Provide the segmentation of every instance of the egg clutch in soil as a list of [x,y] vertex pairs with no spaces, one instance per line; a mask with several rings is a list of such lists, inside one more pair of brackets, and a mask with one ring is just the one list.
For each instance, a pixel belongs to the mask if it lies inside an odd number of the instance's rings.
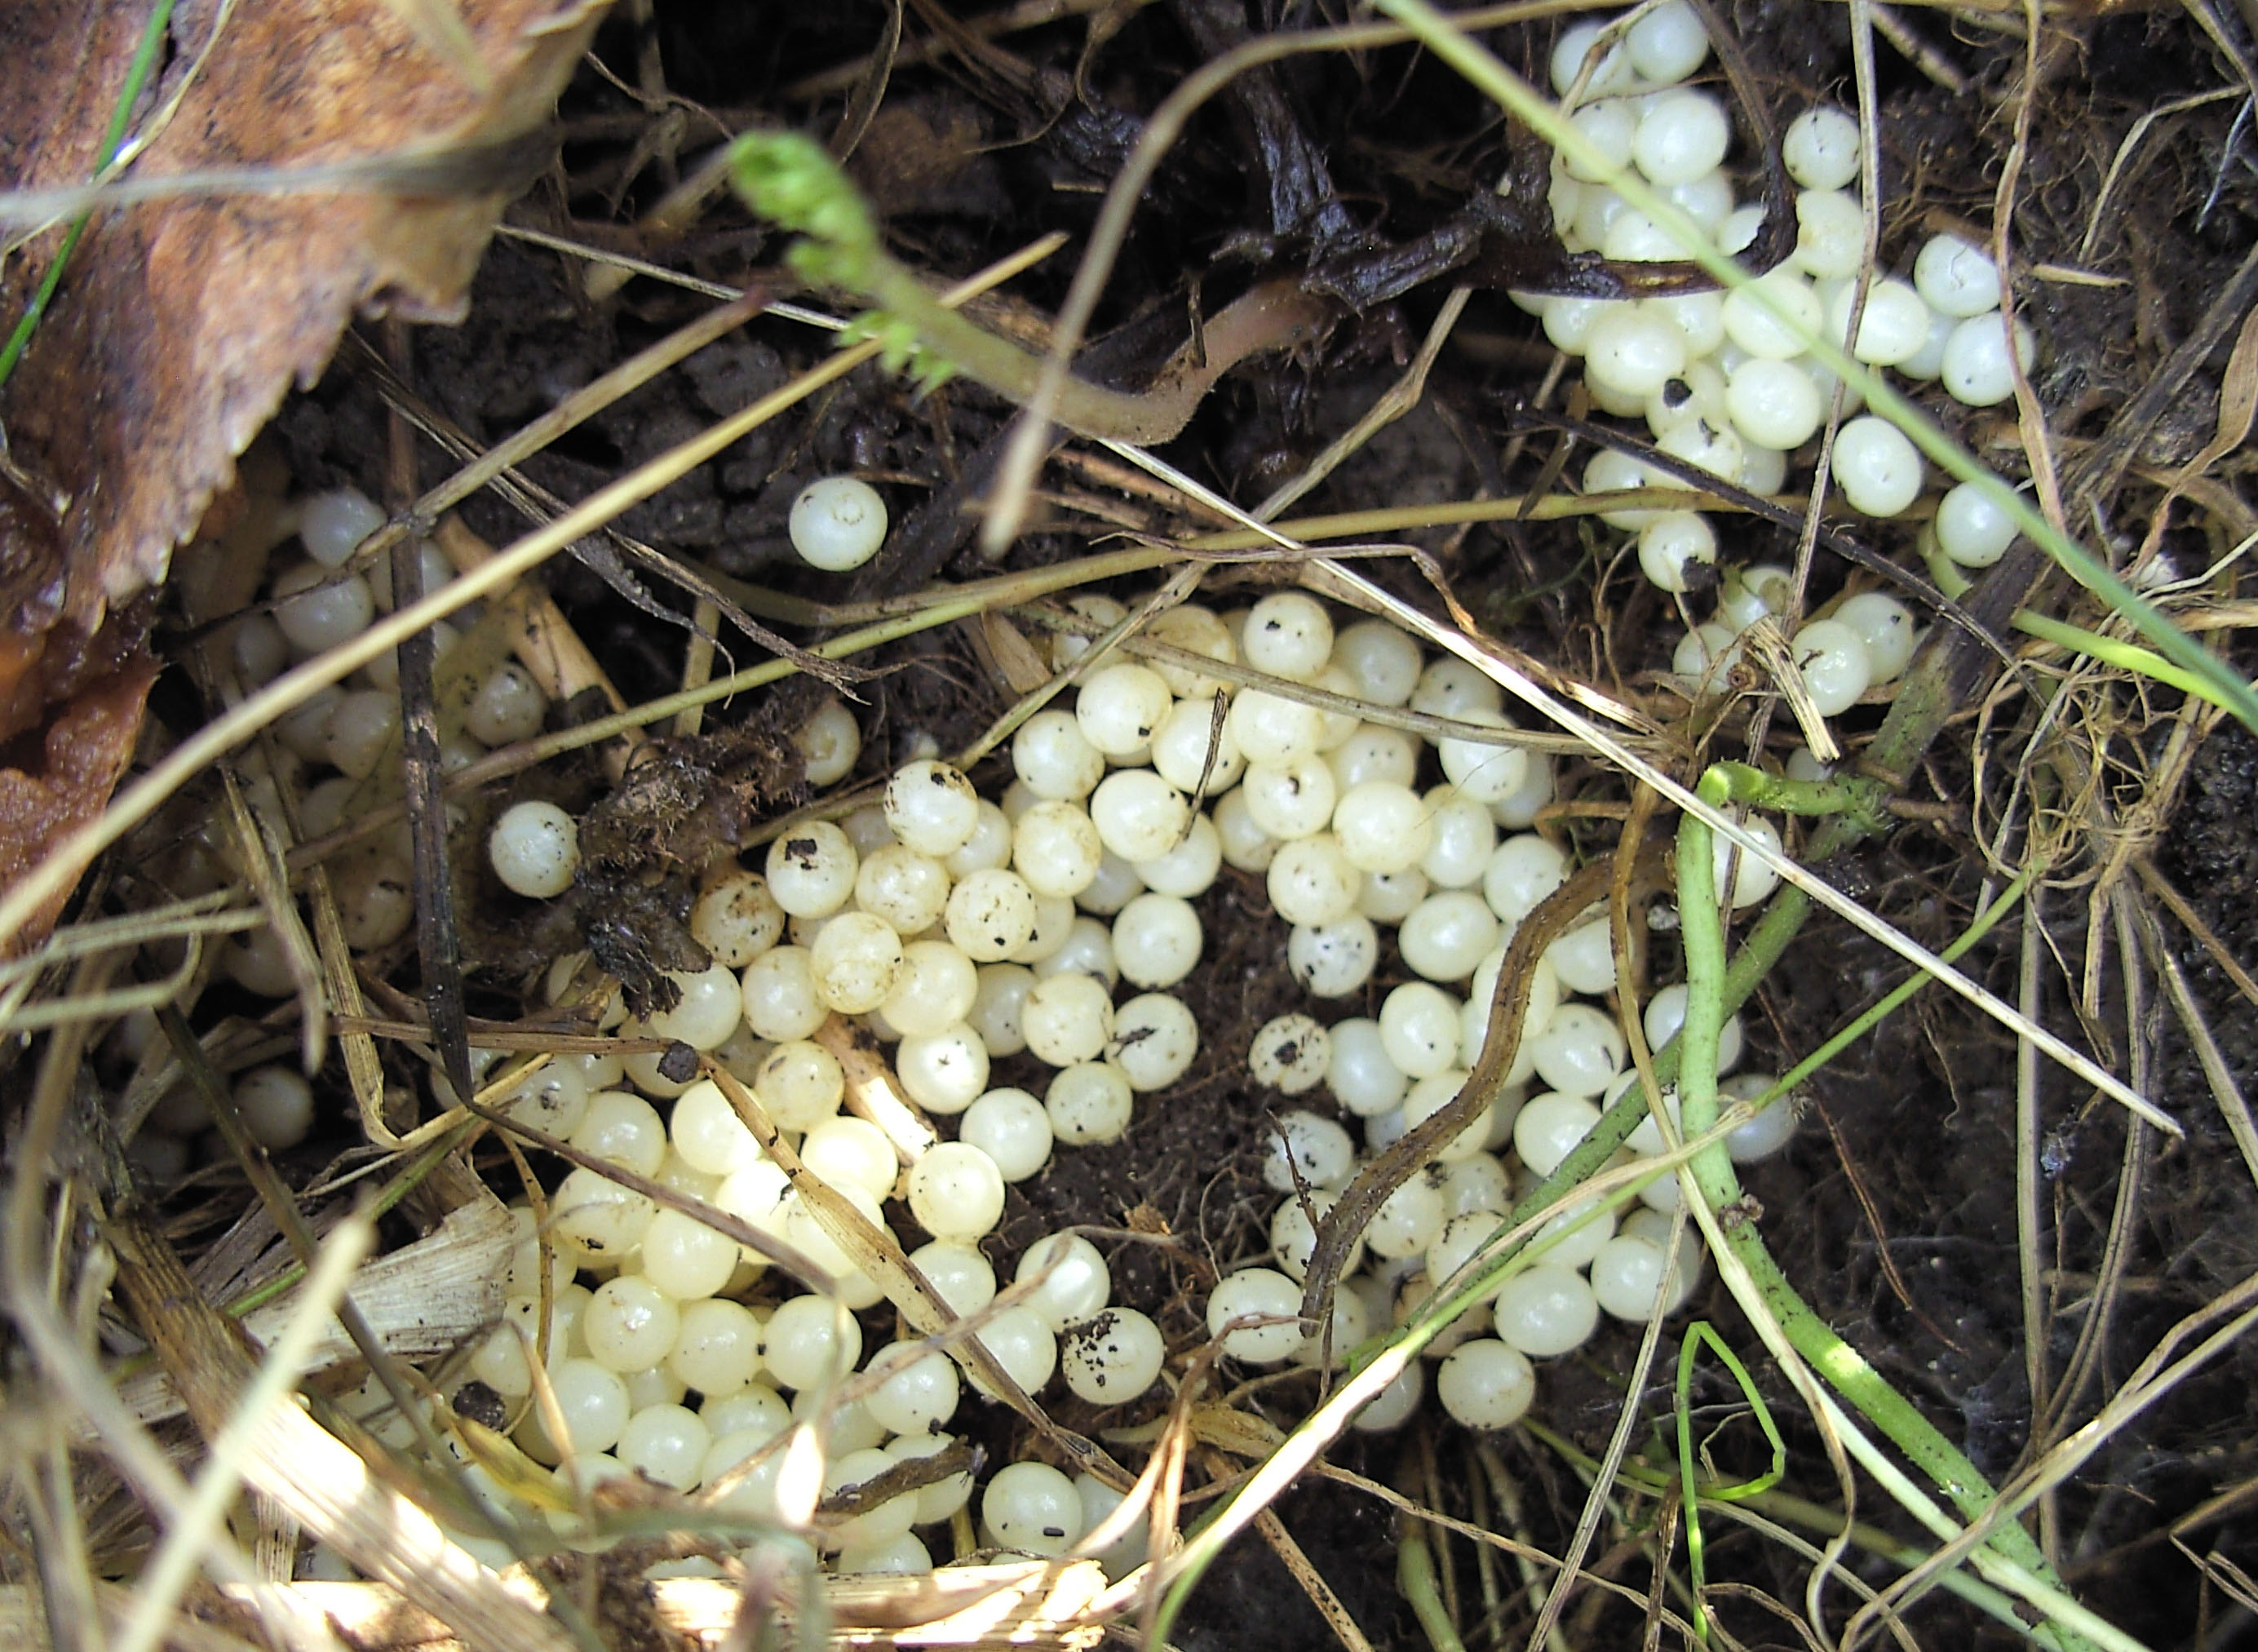
[[[673,977],[679,1001],[640,1022],[613,997],[606,1030],[707,1052],[810,1173],[874,1225],[898,1234],[913,1266],[1027,1395],[1062,1387],[1090,1407],[1146,1407],[1197,1349],[1168,1345],[1154,1304],[1116,1301],[1105,1254],[1071,1231],[995,1256],[1006,1188],[1166,1107],[1204,1040],[1199,1011],[1176,995],[1208,946],[1196,901],[1226,869],[1259,883],[1289,930],[1282,957],[1307,1005],[1260,1028],[1244,1052],[1246,1103],[1270,1115],[1268,1255],[1233,1258],[1205,1301],[1207,1329],[1231,1369],[1345,1361],[1397,1323],[1495,1235],[1517,1192],[1552,1170],[1634,1077],[1611,1010],[1615,961],[1604,918],[1578,922],[1541,956],[1513,1069],[1480,1119],[1388,1198],[1349,1250],[1328,1328],[1297,1319],[1317,1227],[1359,1165],[1456,1098],[1478,1058],[1509,938],[1571,870],[1562,847],[1530,827],[1554,792],[1551,759],[1520,748],[1495,683],[1380,620],[1351,622],[1290,589],[1227,614],[1186,602],[1151,622],[1153,640],[1362,703],[1370,720],[1170,664],[1102,663],[1012,737],[1009,781],[992,799],[948,762],[920,759],[894,772],[878,805],[789,825],[756,859],[709,875],[689,919],[712,968]],[[545,1187],[543,1215],[522,1202],[502,1319],[452,1371],[501,1397],[514,1446],[572,1491],[632,1474],[750,1519],[774,1519],[787,1436],[821,1417],[827,1493],[952,1450],[964,1407],[989,1404],[959,1357],[906,1330],[714,1079],[668,1077],[660,1053],[552,1055],[495,1101],[511,1118],[774,1237],[821,1268],[830,1288],[806,1292],[754,1250],[586,1165]],[[1507,1427],[1538,1400],[1542,1362],[1573,1351],[1609,1315],[1640,1322],[1685,1301],[1703,1266],[1695,1239],[1669,1249],[1676,1181],[1661,1175],[1621,1216],[1589,1199],[1553,1221],[1524,1267],[1359,1416],[1361,1429],[1398,1428],[1433,1389],[1449,1416],[1478,1429]],[[952,1556],[951,1519],[978,1545],[1052,1556],[1072,1548],[1119,1493],[1034,1457],[976,1479],[966,1465],[819,1530],[828,1563],[845,1570],[920,1570]],[[530,903],[569,891],[579,856],[574,817],[551,803],[521,802],[499,815],[486,847],[500,881]],[[306,1133],[312,1093],[293,1067],[274,1064],[243,1075],[236,1095],[255,1134],[280,1148]],[[861,755],[856,720],[829,701],[799,737],[813,784],[842,780]],[[287,992],[257,935],[224,958],[238,985]],[[1743,1158],[1776,1152],[1793,1122],[1778,1104],[1733,1138]],[[351,690],[332,701],[318,757],[349,774]],[[1659,1046],[1682,1016],[1683,988],[1654,994],[1644,1032]],[[1047,1075],[1026,1088],[991,1084],[991,1061],[1027,1052]],[[1772,875],[1750,860],[1733,870],[1733,904],[1761,900]],[[522,1492],[473,1460],[470,1482],[505,1510]],[[503,669],[472,704],[537,702]],[[543,1511],[571,1539],[584,1518],[562,1494]],[[1431,741],[1391,720],[1445,720],[1463,734]],[[1099,627],[1126,611],[1095,595],[1073,606]],[[1061,634],[1052,663],[1074,668],[1089,642]],[[351,1400],[381,1421],[387,1400],[372,1381]],[[304,502],[309,522],[354,507],[327,497]],[[914,1130],[866,1105],[875,1082]],[[490,1536],[460,1536],[497,1564],[508,1555]],[[1754,1097],[1772,1081],[1743,1074],[1727,1086]],[[1630,1150],[1662,1150],[1651,1123]],[[357,913],[364,941],[387,926]]]
[[[1615,1009],[1616,953],[1603,910],[1580,916],[1537,959],[1512,1066],[1476,1119],[1389,1196],[1341,1255],[1330,1325],[1299,1317],[1319,1225],[1360,1167],[1460,1096],[1490,1032],[1492,994],[1514,932],[1576,869],[1548,819],[1554,763],[1514,727],[1495,681],[1393,627],[1282,588],[1239,610],[1168,606],[1140,633],[1174,651],[1151,664],[1062,632],[1048,662],[1076,684],[1019,725],[991,787],[930,756],[897,769],[877,805],[794,819],[758,854],[709,873],[688,922],[712,967],[673,976],[679,1001],[640,1020],[613,995],[605,1032],[696,1050],[719,1074],[702,1077],[657,1053],[550,1055],[497,1098],[505,1115],[572,1145],[582,1159],[521,1205],[504,1313],[444,1378],[492,1391],[515,1458],[557,1490],[531,1500],[568,1541],[589,1542],[587,1489],[634,1475],[711,1509],[773,1521],[794,1439],[820,1440],[823,1494],[920,1482],[812,1528],[827,1564],[843,1571],[915,1571],[984,1547],[1051,1556],[1074,1549],[1121,1493],[1041,1454],[975,1470],[976,1344],[1018,1387],[1145,1420],[1205,1352],[1239,1375],[1360,1360],[1489,1244],[1511,1209],[1637,1080]],[[1644,423],[1663,455],[1768,495],[1833,417],[1840,498],[1874,521],[1907,512],[1928,480],[1911,441],[1810,356],[1793,327],[1849,340],[1854,358],[1979,407],[2006,400],[2035,341],[2002,317],[1993,262],[1971,241],[1935,235],[1893,276],[1869,264],[1857,122],[1823,107],[1794,120],[1782,152],[1799,188],[1794,253],[1746,292],[1620,301],[1526,300],[1604,414]],[[1209,948],[1198,899],[1225,875],[1260,892],[1289,929],[1282,960],[1304,1003],[1255,1032],[1232,1100],[1269,1118],[1267,1253],[1220,1258],[1200,1338],[1165,1334],[1160,1302],[1118,1300],[1106,1252],[1070,1230],[998,1254],[1007,1190],[1067,1156],[1150,1125],[1211,1035],[1182,988]],[[1628,1198],[1581,1197],[1547,1223],[1530,1255],[1359,1414],[1356,1429],[1393,1430],[1432,1402],[1466,1429],[1505,1429],[1543,1401],[1545,1370],[1612,1319],[1640,1324],[1686,1301],[1705,1264],[1665,1173]],[[1736,202],[1725,105],[1686,84],[1708,50],[1689,8],[1665,3],[1599,52],[1596,25],[1569,29],[1552,69],[1590,153],[1555,165],[1552,204],[1564,244],[1619,259],[1678,259],[1685,249],[1612,187],[1634,171],[1729,252],[1750,243],[1761,213]],[[1858,585],[1812,609],[1787,569],[1721,561],[1715,514],[1638,507],[1601,515],[1685,621],[1672,670],[1686,700],[1722,691],[1750,624],[1777,617],[1807,713],[1829,719],[1888,693],[1917,646],[1914,614],[1895,597]],[[382,514],[349,490],[298,501],[303,560],[272,582],[273,609],[234,626],[232,665],[250,686],[366,627],[378,599],[344,564]],[[280,725],[279,743],[316,776],[296,802],[305,837],[334,829],[398,729],[397,670],[384,660]],[[501,813],[486,845],[494,875],[531,910],[573,890],[579,823],[555,804],[526,800]],[[796,1169],[890,1235],[961,1324],[918,1336],[794,1183]],[[817,570],[854,569],[884,542],[885,500],[843,476],[812,484],[789,517],[794,547]],[[1938,576],[1997,560],[2014,529],[1987,489],[1965,483],[1934,499],[1915,547]],[[451,769],[541,728],[544,698],[520,666],[498,663],[476,690],[442,759]],[[398,941],[414,918],[402,855],[374,852],[335,874],[348,941],[363,949]],[[254,1135],[280,1147],[309,1130],[313,1094],[294,1067],[245,1073],[235,1093]],[[834,700],[797,737],[818,793],[856,770],[863,730]],[[223,958],[238,986],[279,999],[294,989],[273,937],[254,933]],[[132,1152],[159,1179],[180,1170],[195,1118],[161,1107]],[[816,1290],[692,1214],[715,1210],[814,1264]],[[1588,493],[1683,483],[1604,449],[1582,474]],[[1736,1160],[1778,1152],[1795,1117],[1780,1101],[1731,1133]],[[1720,858],[1720,904],[1753,907],[1775,881],[1755,857]],[[469,1484],[498,1511],[525,1518],[529,1479],[468,1462]],[[1665,1046],[1685,1014],[1686,988],[1663,985],[1644,1004],[1645,1040]],[[1738,1072],[1741,1029],[1729,1021],[1720,1057],[1726,1094],[1755,1101],[1775,1080]],[[351,1400],[399,1448],[412,1436],[373,1385]],[[1210,674],[1206,663],[1325,692],[1324,705]],[[1091,632],[1127,617],[1109,595],[1070,603]],[[1617,1163],[1665,1151],[1650,1118]],[[689,1210],[648,1197],[605,1167],[682,1195]],[[991,1062],[1025,1053],[1022,1084],[991,1083]],[[1141,1557],[1136,1535],[1102,1556],[1117,1572]],[[508,1551],[468,1532],[460,1541],[500,1564]],[[1827,772],[1800,749],[1790,775]]]
[[[961,1316],[988,1311],[999,1281],[982,1244],[1003,1216],[1007,1184],[1040,1174],[1054,1155],[1120,1138],[1189,1069],[1203,1039],[1199,1014],[1176,995],[1207,945],[1196,901],[1227,868],[1258,877],[1290,930],[1285,958],[1310,1008],[1262,1026],[1246,1052],[1249,1095],[1273,1108],[1271,1254],[1225,1273],[1206,1301],[1225,1359],[1250,1368],[1348,1356],[1477,1252],[1526,1181],[1550,1173],[1634,1077],[1605,995],[1616,967],[1606,922],[1580,924],[1543,954],[1518,1059],[1487,1112],[1386,1202],[1353,1246],[1326,1337],[1297,1320],[1316,1226],[1360,1161],[1456,1098],[1479,1054],[1507,938],[1568,872],[1562,850],[1529,828],[1552,791],[1549,762],[1511,745],[1417,735],[1179,668],[1121,662],[1090,671],[1069,705],[1038,711],[1012,738],[1011,783],[993,802],[949,764],[922,759],[896,771],[879,805],[788,827],[756,869],[731,868],[707,885],[692,928],[717,961],[639,1032],[716,1052],[809,1167],[870,1220],[922,1237],[909,1257]],[[647,1061],[593,1057],[546,1067],[510,1105],[543,1127],[781,1237],[834,1271],[834,1290],[745,1307],[761,1258],[700,1223],[582,1167],[550,1195],[558,1272],[550,1374],[580,1475],[638,1472],[686,1492],[714,1483],[763,1513],[773,1476],[733,1471],[792,1425],[793,1401],[860,1369],[875,1383],[831,1428],[834,1486],[946,1446],[966,1379],[955,1361],[914,1337],[865,1348],[864,1320],[884,1299],[825,1233],[716,1082],[667,1083]],[[1580,1347],[1607,1314],[1639,1322],[1686,1297],[1701,1266],[1694,1243],[1665,1254],[1677,1183],[1661,1177],[1624,1221],[1586,1205],[1555,1218],[1557,1239],[1451,1338],[1432,1380],[1445,1409],[1468,1427],[1505,1427],[1536,1400],[1538,1362]],[[1345,627],[1313,597],[1281,591],[1231,616],[1187,603],[1160,617],[1150,634],[1189,652],[1367,702],[1509,733],[1495,685],[1380,620]],[[1106,1259],[1086,1238],[1063,1232],[1027,1247],[1012,1273],[1030,1290],[973,1334],[1031,1395],[1056,1381],[1093,1406],[1132,1403],[1163,1378],[1170,1356],[1154,1317],[1112,1297]],[[1069,1549],[1113,1493],[1034,1461],[893,1500],[827,1535],[846,1570],[924,1568],[934,1556],[919,1531],[976,1494],[983,1542],[1048,1555]],[[901,1096],[955,1138],[912,1149],[849,1110],[851,1050],[826,1032],[844,1017],[875,1032]],[[536,897],[571,882],[572,818],[533,803],[502,816],[491,850],[506,881]],[[478,1379],[513,1400],[530,1393],[536,1259],[529,1212],[508,1320],[471,1362]],[[1420,1404],[1428,1375],[1417,1365],[1359,1419],[1365,1429],[1395,1428]],[[1040,1088],[991,1087],[991,1060],[1026,1051],[1049,1072]],[[1780,1146],[1793,1116],[1775,1106],[1733,1140],[1747,1158]],[[1682,990],[1656,995],[1645,1031],[1661,1044],[1682,1013]],[[540,1461],[563,1455],[535,1408],[516,1437]],[[1745,864],[1734,898],[1761,899],[1770,874]],[[1368,989],[1391,951],[1406,979],[1384,993]],[[1377,1014],[1321,1017],[1370,1000]],[[1630,1145],[1660,1151],[1651,1124]]]

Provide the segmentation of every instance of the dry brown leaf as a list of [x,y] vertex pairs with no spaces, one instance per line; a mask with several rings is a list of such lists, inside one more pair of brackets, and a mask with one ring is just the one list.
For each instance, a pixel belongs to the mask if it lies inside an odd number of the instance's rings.
[[[209,4],[183,4],[174,14],[172,66],[138,115],[178,103],[131,173],[142,181],[216,168],[297,167],[409,152],[472,152],[445,185],[412,173],[408,195],[390,188],[150,202],[98,215],[78,248],[60,293],[0,401],[12,459],[40,494],[65,500],[46,543],[19,531],[0,548],[0,608],[23,630],[63,622],[90,631],[110,606],[155,582],[290,385],[316,377],[356,308],[437,321],[459,319],[468,283],[494,222],[529,171],[505,171],[493,148],[543,127],[603,7],[603,0],[464,0],[460,10],[495,88],[481,97],[383,0],[266,0],[223,14]],[[0,13],[0,140],[37,133],[8,182],[18,189],[85,181],[150,0],[28,0]],[[0,311],[11,325],[54,254],[60,230],[39,236],[11,263],[0,285]]]
[[[153,668],[138,663],[88,683],[49,724],[39,746],[39,761],[18,755],[25,767],[0,766],[0,889],[11,885],[44,854],[46,846],[66,837],[98,815],[132,756]],[[0,956],[21,955],[43,941],[60,911],[60,900],[17,936],[0,936]]]

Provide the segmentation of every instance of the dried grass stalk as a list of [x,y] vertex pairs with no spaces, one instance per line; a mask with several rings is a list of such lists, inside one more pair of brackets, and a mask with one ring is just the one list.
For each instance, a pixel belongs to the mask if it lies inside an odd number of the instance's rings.
[[[332,1545],[356,1567],[449,1626],[466,1652],[572,1652],[572,1642],[561,1628],[451,1539],[418,1505],[374,1478],[366,1462],[293,1403],[268,1407],[247,1443],[241,1468],[246,1482],[273,1498],[314,1536]],[[256,1370],[235,1324],[202,1299],[170,1245],[138,1213],[125,1213],[112,1222],[108,1234],[118,1260],[118,1280],[196,1426],[208,1440],[217,1436],[231,1418]]]
[[[403,1360],[416,1361],[449,1352],[500,1318],[503,1304],[503,1280],[515,1235],[506,1208],[490,1197],[465,1205],[451,1212],[431,1236],[363,1266],[349,1287],[354,1301],[388,1352]],[[139,1420],[149,1424],[178,1415],[188,1408],[166,1371],[144,1372],[119,1384],[120,1397]],[[313,1349],[302,1376],[361,1358],[343,1324],[333,1315]],[[299,1294],[295,1289],[243,1316],[242,1328],[261,1345],[269,1344],[294,1312]]]
[[[860,1576],[825,1580],[832,1648],[894,1647],[1089,1648],[1103,1639],[1104,1627],[1088,1610],[1106,1587],[1103,1570],[1094,1560],[1062,1560],[946,1568],[921,1577]],[[444,1615],[382,1584],[300,1583],[225,1590],[206,1601],[202,1620],[183,1620],[169,1643],[185,1652],[233,1652],[262,1641],[261,1625],[325,1620],[343,1644],[361,1652],[476,1652],[482,1644]],[[657,1620],[702,1649],[719,1646],[735,1624],[742,1596],[735,1585],[715,1579],[670,1579],[652,1585]],[[0,1587],[0,1647],[50,1652],[46,1618],[34,1587]],[[131,1592],[124,1586],[103,1585],[99,1601],[105,1613],[124,1614]]]

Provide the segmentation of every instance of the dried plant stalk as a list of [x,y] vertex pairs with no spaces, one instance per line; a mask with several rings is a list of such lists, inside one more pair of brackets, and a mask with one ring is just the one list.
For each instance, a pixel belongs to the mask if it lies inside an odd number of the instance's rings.
[[[353,1275],[351,1294],[388,1352],[401,1359],[416,1360],[449,1352],[501,1316],[503,1295],[502,1281],[515,1237],[510,1217],[500,1201],[487,1200],[458,1207],[431,1236],[366,1264]],[[139,1420],[147,1424],[181,1414],[187,1407],[167,1372],[144,1372],[119,1384],[120,1398]],[[344,1327],[333,1317],[313,1348],[303,1375],[361,1357]],[[296,1290],[243,1316],[242,1328],[261,1344],[266,1344],[295,1309]]]
[[[1103,1639],[1104,1625],[1088,1610],[1106,1588],[1103,1570],[1092,1560],[1061,1560],[947,1568],[920,1577],[860,1576],[826,1579],[832,1647],[1088,1648]],[[204,1621],[185,1620],[170,1642],[183,1652],[233,1652],[262,1643],[260,1624],[326,1620],[342,1644],[366,1652],[474,1652],[481,1645],[459,1624],[385,1584],[297,1583],[255,1588],[229,1587],[208,1605]],[[735,1624],[742,1595],[730,1584],[711,1579],[669,1579],[652,1585],[657,1620],[701,1649],[720,1646]],[[47,1626],[35,1588],[0,1586],[0,1644],[25,1652],[48,1652]],[[103,1585],[98,1596],[104,1613],[124,1613],[131,1591]]]
[[[365,1461],[293,1404],[268,1407],[245,1451],[243,1476],[255,1488],[269,1494],[316,1537],[332,1545],[357,1568],[448,1625],[466,1652],[573,1652],[564,1630],[456,1542],[415,1502],[374,1478]],[[201,1298],[169,1244],[137,1214],[127,1211],[110,1223],[108,1236],[117,1257],[119,1282],[201,1433],[213,1438],[231,1418],[255,1370],[233,1324]]]

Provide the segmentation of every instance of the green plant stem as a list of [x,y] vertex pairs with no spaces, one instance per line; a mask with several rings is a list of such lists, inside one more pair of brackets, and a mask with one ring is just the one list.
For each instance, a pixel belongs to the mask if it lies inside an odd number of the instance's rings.
[[1397,1543],[1397,1585],[1406,1602],[1410,1606],[1434,1652],[1465,1652],[1464,1644],[1440,1598],[1432,1550],[1423,1521],[1407,1521]]
[[[1770,1090],[1754,1104],[1759,1110],[1788,1095],[1899,1008],[1927,984],[1929,978],[1916,972],[1779,1078]],[[1955,962],[1985,938],[2008,912],[2020,904],[2033,883],[2042,875],[2048,863],[2034,860],[1960,934],[1938,954],[1945,962]]]
[[[1743,1195],[1722,1140],[1698,1150],[1685,1167],[1701,1198],[1715,1215],[1719,1230],[1792,1345],[1837,1392],[1880,1430],[1970,1519],[1978,1518],[1997,1496],[1973,1464],[1805,1303],[1774,1261],[1741,1203]],[[1726,1009],[1724,927],[1718,910],[1711,828],[1698,815],[1681,815],[1678,837],[1678,872],[1682,944],[1687,968],[1688,1001],[1679,1039],[1681,1059],[1678,1087],[1682,1133],[1689,1138],[1708,1131],[1717,1120],[1716,1055]],[[2056,1588],[2061,1582],[2024,1528],[2009,1522],[1994,1530],[1992,1545],[2007,1559]],[[1721,800],[1727,788],[1722,777],[1706,777],[1699,791],[1706,800]],[[2057,1623],[2064,1646],[2084,1646],[2085,1639]]]
[[[1851,1542],[1911,1572],[1930,1558],[1929,1552],[1904,1542],[1891,1534],[1863,1522],[1846,1521],[1843,1512],[1775,1489],[1752,1492],[1736,1500],[1722,1500],[1705,1484],[1701,1493],[1717,1505],[1723,1519],[1741,1521],[1740,1509],[1828,1540],[1847,1533]],[[2014,1597],[1963,1570],[1954,1570],[1939,1578],[1942,1587],[1974,1606],[2022,1637],[2030,1637],[2032,1630]],[[1598,1471],[1599,1460],[1539,1421],[1527,1420],[1521,1425],[1566,1463],[1587,1477]],[[1635,1459],[1622,1465],[1621,1477],[1651,1496],[1667,1497],[1676,1487],[1676,1473]]]
[[[166,36],[174,0],[159,0],[147,20],[96,156],[96,179],[117,159],[134,104],[154,67]],[[7,384],[57,290],[91,215],[84,212],[73,220],[53,259],[4,346],[0,346],[0,386]]]
[[[959,314],[941,306],[912,272],[883,252],[874,256],[863,294],[914,329],[922,344],[969,378],[1023,406],[1033,397],[1042,365],[1041,361]],[[1079,432],[1146,444],[1174,434],[1145,396],[1116,391],[1069,374],[1059,396],[1056,415],[1060,423]]]
[[2153,651],[2025,609],[2020,609],[2013,617],[2016,628],[2035,638],[2136,675],[2145,676],[2226,710],[2232,712],[2208,684]]

